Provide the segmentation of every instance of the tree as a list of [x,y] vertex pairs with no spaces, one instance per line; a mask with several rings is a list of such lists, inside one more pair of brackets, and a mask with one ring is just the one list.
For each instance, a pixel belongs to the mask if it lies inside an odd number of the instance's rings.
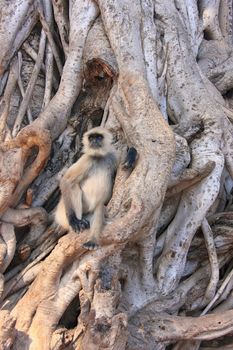
[[[0,5],[0,94],[0,128],[1,132],[0,157],[0,210],[1,214],[0,241],[1,294],[0,333],[1,349],[57,350],[62,349],[155,349],[189,350],[215,348],[227,349],[232,347],[230,337],[220,338],[233,330],[232,291],[232,217],[233,135],[232,90],[233,86],[232,31],[232,2],[228,0],[142,0],[72,0],[68,1],[56,0],[3,0]],[[106,224],[101,236],[101,245],[96,251],[88,251],[82,246],[89,238],[88,230],[79,235],[73,232],[64,232],[53,223],[53,212],[59,197],[59,180],[69,166],[80,156],[82,136],[85,129],[101,124],[112,131],[116,140],[116,146],[123,157],[127,146],[135,146],[139,155],[135,169],[131,173],[119,166],[115,182],[113,195],[106,212]]]

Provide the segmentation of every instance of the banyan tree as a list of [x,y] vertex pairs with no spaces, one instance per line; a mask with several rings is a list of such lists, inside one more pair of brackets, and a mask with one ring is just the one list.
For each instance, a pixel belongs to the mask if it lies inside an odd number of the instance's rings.
[[[233,133],[233,67],[232,0],[0,0],[0,275],[0,349],[33,350],[111,350],[184,350],[233,349]],[[123,160],[128,147],[135,147],[139,156],[133,170],[124,169],[121,161],[117,170],[112,197],[106,208],[105,221],[98,250],[88,250],[83,246],[90,236],[89,230],[80,233],[65,231],[54,222],[54,212],[60,197],[59,182],[65,172],[81,155],[83,133],[99,124],[114,134],[114,144]]]

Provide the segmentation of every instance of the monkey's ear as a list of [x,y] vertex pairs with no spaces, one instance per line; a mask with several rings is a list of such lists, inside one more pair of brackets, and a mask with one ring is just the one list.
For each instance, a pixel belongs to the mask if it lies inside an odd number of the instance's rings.
[[127,152],[127,155],[125,160],[122,166],[124,170],[125,169],[128,170],[128,169],[132,169],[134,168],[138,157],[138,153],[136,149],[134,147],[130,147]]

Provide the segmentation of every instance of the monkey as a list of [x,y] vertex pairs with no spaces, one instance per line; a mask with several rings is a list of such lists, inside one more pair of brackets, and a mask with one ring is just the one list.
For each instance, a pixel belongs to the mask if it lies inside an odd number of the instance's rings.
[[[97,248],[99,244],[99,237],[103,227],[104,221],[104,206],[108,203],[111,198],[116,171],[119,164],[119,155],[113,144],[113,136],[108,130],[102,127],[96,127],[84,133],[83,140],[83,154],[76,163],[73,164],[66,172],[60,182],[61,198],[58,204],[55,214],[55,221],[66,230],[72,230],[78,233],[86,229],[90,229],[91,233],[91,239],[82,246],[87,249],[91,250]],[[132,146],[129,150],[123,166],[126,170],[133,167],[137,157],[137,151]]]

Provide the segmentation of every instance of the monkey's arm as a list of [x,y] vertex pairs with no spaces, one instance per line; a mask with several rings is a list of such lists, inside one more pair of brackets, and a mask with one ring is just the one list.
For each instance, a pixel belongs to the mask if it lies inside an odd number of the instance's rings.
[[90,166],[88,160],[84,155],[78,161],[69,168],[63,177],[60,183],[60,187],[65,208],[67,219],[70,225],[76,232],[81,231],[90,227],[89,222],[82,218],[82,191],[79,184],[87,174]]

